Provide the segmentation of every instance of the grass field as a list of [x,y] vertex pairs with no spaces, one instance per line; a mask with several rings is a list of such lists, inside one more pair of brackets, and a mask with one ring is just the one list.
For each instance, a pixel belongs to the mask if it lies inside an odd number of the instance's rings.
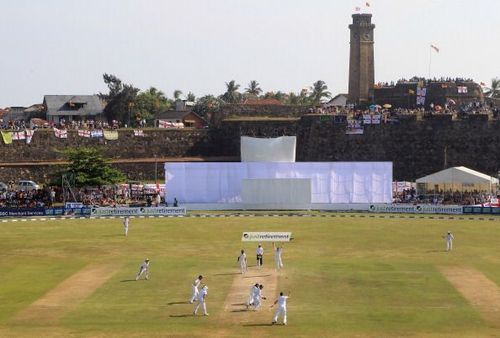
[[[500,221],[380,218],[258,217],[227,217],[223,218],[178,218],[132,219],[128,238],[123,237],[121,219],[65,220],[37,222],[0,223],[0,337],[54,336],[59,337],[397,337],[500,337],[500,306],[499,302],[500,268]],[[278,285],[268,297],[274,299],[277,291],[292,291],[288,306],[288,326],[270,326],[273,312],[269,308],[270,298],[259,312],[227,311],[227,307],[242,300],[228,297],[239,277],[236,258],[241,247],[247,249],[250,264],[254,265],[255,244],[243,244],[240,240],[242,231],[291,231],[295,239],[283,247],[284,270],[275,276]],[[190,285],[197,274],[203,274],[209,289],[207,304],[210,317],[192,316],[193,305],[184,303],[190,298]],[[151,261],[151,280],[132,282],[141,263],[147,256]],[[446,253],[441,235],[449,229],[455,234],[454,252]],[[252,265],[244,294],[260,275]],[[265,244],[265,265],[272,265],[271,244]],[[465,292],[457,287],[463,279]]]

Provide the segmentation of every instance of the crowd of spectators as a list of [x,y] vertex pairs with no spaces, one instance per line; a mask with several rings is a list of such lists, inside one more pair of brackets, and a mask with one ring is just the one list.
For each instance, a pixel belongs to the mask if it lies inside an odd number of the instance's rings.
[[32,190],[28,191],[14,190],[6,190],[0,192],[0,207],[13,208],[40,208],[53,205],[52,203],[50,191],[44,190]]
[[490,203],[494,195],[485,192],[475,191],[468,191],[464,192],[456,191],[437,191],[434,193],[423,194],[417,195],[416,190],[412,188],[393,193],[393,203],[400,203],[423,204],[455,205],[478,205]]

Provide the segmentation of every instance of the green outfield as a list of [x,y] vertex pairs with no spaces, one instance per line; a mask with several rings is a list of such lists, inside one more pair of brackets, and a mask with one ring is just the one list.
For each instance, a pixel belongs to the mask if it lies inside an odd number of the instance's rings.
[[[32,221],[0,224],[0,337],[343,337],[500,337],[500,221],[349,217],[295,217],[161,218],[131,220],[129,236],[124,238],[121,219]],[[278,284],[269,287],[267,296],[274,299],[278,291],[291,292],[288,307],[288,326],[270,326],[273,313],[268,299],[260,311],[248,312],[238,305],[243,300],[233,295],[242,284],[244,294],[264,272]],[[291,231],[295,240],[284,245],[283,257],[284,271],[274,273],[271,244],[265,244],[264,271],[256,271],[254,260],[255,244],[240,242],[242,231]],[[209,286],[207,305],[210,317],[192,316],[193,305],[185,303],[191,296],[191,283],[199,273],[205,276],[204,282]],[[236,258],[241,248],[247,249],[251,267],[246,280],[237,274]],[[134,278],[141,263],[147,256],[151,261],[151,280],[135,282]],[[449,229],[455,234],[454,252],[445,252],[442,234]]]

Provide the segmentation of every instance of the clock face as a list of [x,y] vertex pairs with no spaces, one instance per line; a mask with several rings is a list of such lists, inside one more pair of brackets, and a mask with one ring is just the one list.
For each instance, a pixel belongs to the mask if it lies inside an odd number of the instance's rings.
[[369,32],[364,32],[362,36],[364,40],[369,41],[373,38],[371,38],[371,33]]

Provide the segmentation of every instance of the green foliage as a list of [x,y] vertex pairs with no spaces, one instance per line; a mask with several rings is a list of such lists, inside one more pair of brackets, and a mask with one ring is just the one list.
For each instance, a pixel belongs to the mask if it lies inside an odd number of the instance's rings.
[[120,171],[110,166],[99,149],[88,147],[81,147],[77,148],[69,148],[64,151],[64,155],[69,164],[66,173],[74,174],[75,186],[99,186],[118,183],[125,180],[125,175]]
[[104,74],[103,77],[105,83],[108,87],[110,93],[106,94],[100,93],[99,96],[108,103],[107,104],[104,110],[105,115],[109,121],[116,120],[125,124],[126,123],[130,126],[131,117],[135,106],[137,96],[139,89],[130,84],[124,84],[120,79],[113,75],[109,74]]
[[490,86],[484,94],[485,94],[485,96],[492,98],[500,98],[500,79],[498,78],[494,78],[491,80],[491,84]]
[[331,93],[328,91],[328,87],[324,81],[320,80],[319,80],[315,82],[311,88],[311,91],[310,98],[313,104],[319,104],[321,103],[323,99],[327,99],[331,97]]
[[222,100],[227,103],[238,103],[240,102],[242,97],[241,93],[237,92],[240,87],[240,84],[236,84],[234,80],[230,80],[232,81],[226,83],[226,91],[221,97]]
[[206,117],[208,112],[216,112],[220,110],[220,108],[223,103],[223,101],[216,97],[212,95],[207,95],[198,99],[194,107],[193,106],[193,111],[197,114],[203,117]]
[[245,92],[251,96],[258,97],[262,92],[262,88],[261,90],[260,85],[256,80],[252,80],[248,85],[248,86],[245,91]]
[[137,96],[135,109],[136,117],[143,119],[149,120],[153,119],[156,114],[162,112],[166,111],[170,109],[172,104],[166,97],[164,93],[154,87],[150,87],[149,89],[145,91],[138,94]]

